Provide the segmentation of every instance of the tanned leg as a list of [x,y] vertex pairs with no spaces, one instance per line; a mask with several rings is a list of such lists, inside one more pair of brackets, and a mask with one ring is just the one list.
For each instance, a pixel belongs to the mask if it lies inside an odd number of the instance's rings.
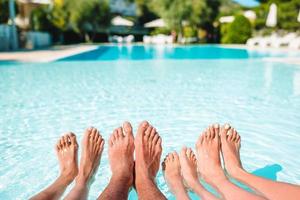
[[218,190],[221,195],[226,199],[235,200],[247,199],[248,200],[260,200],[264,198],[251,193],[244,190],[238,187],[229,181],[225,175],[221,166],[220,157],[220,146],[219,129],[219,125],[210,126],[210,127],[205,130],[199,138],[196,144],[197,153],[198,159],[198,168],[201,175],[204,180]]
[[82,146],[83,148],[80,163],[79,172],[76,178],[76,182],[74,187],[64,199],[71,200],[86,200],[88,195],[89,188],[92,182],[93,177],[97,170],[99,166],[102,152],[103,152],[104,140],[96,128],[91,127],[86,130],[82,142]]
[[136,158],[135,165],[135,183],[137,192],[139,199],[144,200],[165,200],[166,198],[158,188],[155,182],[155,178],[159,168],[160,159],[162,150],[161,143],[161,139],[156,131],[156,129],[147,123],[149,122],[144,121],[139,126],[137,135],[135,139],[135,153]]
[[209,192],[200,184],[197,171],[197,161],[196,157],[191,148],[189,148],[184,147],[181,151],[179,157],[180,159],[181,171],[184,179],[189,188],[190,188],[203,200],[216,200],[219,199]]
[[229,174],[231,176],[235,179],[245,184],[253,189],[253,190],[269,199],[274,200],[295,200],[300,198],[300,186],[295,185],[281,182],[277,182],[259,177],[249,173],[243,169],[242,164],[240,158],[240,154],[241,138],[235,129],[230,126],[231,125],[225,124],[221,129],[220,133],[222,153],[224,160],[226,170]]
[[162,162],[162,167],[164,172],[166,181],[169,188],[171,192],[175,195],[176,199],[184,200],[188,200],[190,199],[183,183],[183,179],[181,173],[181,168],[178,154],[175,151],[174,153],[168,154],[164,160],[163,164]]
[[129,122],[125,122],[122,128],[115,129],[109,140],[109,155],[110,165],[112,173],[112,176],[108,185],[103,192],[99,197],[98,200],[126,200],[128,197],[129,190],[133,183],[133,177],[134,159],[133,155],[134,151],[134,138],[132,132],[132,127]]
[[75,134],[71,133],[68,133],[63,136],[58,142],[56,146],[56,151],[60,167],[60,174],[58,178],[48,187],[47,188],[36,195],[30,198],[32,200],[55,200],[60,198],[63,194],[67,187],[74,179],[77,176],[78,172],[77,155],[78,149],[78,145],[77,143]]

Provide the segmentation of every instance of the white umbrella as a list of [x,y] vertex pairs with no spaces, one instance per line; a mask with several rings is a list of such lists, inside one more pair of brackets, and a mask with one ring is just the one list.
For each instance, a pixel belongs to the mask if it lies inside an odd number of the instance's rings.
[[122,16],[118,16],[114,17],[111,21],[111,23],[115,26],[132,26],[135,24],[131,21],[126,19],[121,17]]
[[149,28],[160,27],[164,27],[166,26],[164,20],[162,19],[158,19],[154,20],[144,24],[144,27]]
[[300,22],[300,9],[299,12],[298,16],[297,21]]
[[275,27],[277,23],[277,7],[275,3],[272,3],[270,7],[266,22],[266,26],[271,27]]

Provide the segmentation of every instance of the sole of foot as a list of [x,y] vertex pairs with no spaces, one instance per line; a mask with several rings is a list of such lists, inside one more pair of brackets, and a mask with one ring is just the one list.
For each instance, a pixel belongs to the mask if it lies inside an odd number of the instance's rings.
[[62,177],[70,182],[72,182],[77,175],[78,173],[78,146],[75,134],[70,132],[62,136],[58,141],[56,145],[56,151],[60,167],[60,172]]
[[168,186],[171,192],[175,195],[177,199],[189,199],[187,195],[187,191],[186,190],[183,182],[183,178],[181,174],[181,167],[179,157],[177,153],[175,152],[174,152],[167,155],[162,164],[162,167],[164,174],[165,179]]
[[101,135],[99,131],[95,128],[93,127],[89,127],[91,128],[86,129],[82,142],[82,148],[83,148],[80,162],[79,173],[77,179],[77,183],[87,185],[91,183],[92,179],[98,168],[100,163],[100,161],[104,146],[104,140]]
[[162,151],[162,141],[160,137],[155,128],[146,121],[144,121],[139,125],[137,133],[135,140],[135,159],[136,157],[135,166],[135,171],[136,181],[144,179],[144,178],[154,180],[155,177],[159,169],[160,163],[160,159]]
[[218,180],[226,179],[226,177],[221,166],[220,155],[220,144],[219,131],[219,127],[218,123],[213,125],[209,126],[200,136],[196,144],[197,156],[198,158],[197,163],[200,174],[205,181],[212,184],[213,183]]
[[240,158],[240,154],[241,138],[237,131],[228,124],[226,124],[221,128],[220,132],[221,144],[221,150],[226,170],[229,175],[234,176],[242,170],[243,170],[242,164]]
[[192,150],[191,148],[183,147],[180,153],[179,157],[180,159],[181,171],[186,184],[188,185],[188,187],[192,188],[199,183],[199,180],[197,170],[197,161],[196,156]]
[[109,142],[109,159],[113,178],[124,181],[130,186],[133,184],[133,180],[134,158],[134,137],[132,131],[132,127],[130,123],[128,122],[124,122],[123,127],[120,127],[114,130],[110,137]]

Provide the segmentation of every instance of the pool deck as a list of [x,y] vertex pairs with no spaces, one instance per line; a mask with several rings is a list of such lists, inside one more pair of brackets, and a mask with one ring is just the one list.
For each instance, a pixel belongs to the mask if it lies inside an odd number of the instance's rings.
[[33,50],[29,50],[10,52],[0,52],[0,63],[1,61],[24,62],[51,62],[65,57],[74,55],[80,53],[96,49],[99,45],[87,45],[83,44],[85,45],[75,45],[59,46],[55,46],[45,49]]
[[[50,62],[66,57],[74,55],[80,53],[96,49],[100,44],[92,44],[94,45],[86,44],[80,44],[78,45],[69,45],[55,46],[45,49],[33,50],[29,50],[10,52],[0,52],[0,61],[25,62]],[[300,55],[300,50],[293,50],[286,48],[270,48],[252,47],[248,47],[245,45],[224,45],[224,47],[246,49],[250,50],[265,51],[279,51],[288,53],[289,52],[294,52],[298,51]],[[279,62],[298,65],[300,66],[300,58],[296,57],[292,57],[288,58],[268,57],[270,58],[265,58],[266,61],[271,62]],[[107,43],[103,45],[108,45]]]

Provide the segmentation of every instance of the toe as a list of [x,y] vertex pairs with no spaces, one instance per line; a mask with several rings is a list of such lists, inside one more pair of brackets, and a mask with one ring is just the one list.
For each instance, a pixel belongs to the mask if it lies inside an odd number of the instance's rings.
[[138,130],[137,137],[143,137],[147,128],[148,128],[149,124],[147,121],[143,121],[139,126]]
[[125,133],[125,137],[129,137],[128,138],[132,137],[133,138],[132,126],[131,125],[129,122],[125,121],[123,124],[123,129]]
[[90,140],[92,140],[93,141],[96,136],[97,132],[97,129],[93,127],[92,126],[92,130],[90,136]]
[[239,142],[241,138],[239,134],[237,132],[236,141],[237,142]]
[[205,136],[204,140],[207,141],[211,140],[210,139],[210,131],[208,127],[205,131]]
[[231,126],[227,123],[225,124],[221,127],[220,134],[220,136],[222,140],[226,140],[228,132]]
[[232,141],[233,134],[233,130],[231,127],[227,134],[227,137],[228,141]]
[[118,139],[119,138],[123,138],[124,136],[122,127],[121,127],[117,128]]
[[237,136],[237,133],[235,129],[233,127],[232,134],[232,141],[235,141]]
[[60,144],[56,144],[55,147],[56,152],[59,152],[60,150]]
[[71,132],[69,135],[71,143],[71,144],[76,145],[77,145],[76,135],[75,134]]
[[119,137],[118,129],[115,129],[113,133],[113,135],[115,139],[114,141],[116,141],[120,138]]
[[153,143],[157,143],[154,141],[154,137],[158,134],[156,134],[156,130],[154,127],[151,131],[149,138],[149,140],[155,142]]
[[215,137],[215,133],[213,125],[209,127],[210,135],[209,139],[211,140]]
[[148,138],[149,138],[153,128],[151,125],[149,125],[145,132],[145,137]]
[[196,148],[200,148],[203,142],[205,135],[204,131],[199,137],[196,143]]
[[155,147],[156,149],[157,154],[160,155],[162,152],[162,139],[159,137]]
[[59,141],[61,149],[65,148],[64,147],[64,140],[62,136]]
[[217,136],[219,136],[220,129],[220,125],[217,123],[216,122],[213,126],[215,134],[215,138]]
[[103,138],[102,137],[99,141],[99,148],[97,153],[100,154],[102,154],[104,147],[105,142]]
[[177,152],[173,152],[173,155],[172,153],[174,161],[178,161],[179,160],[179,156],[178,156]]
[[94,127],[90,127],[86,129],[84,133],[84,137],[83,141],[87,141],[91,136],[93,128]]
[[68,138],[68,134],[65,134],[63,137],[63,142],[65,147],[67,147],[69,144]]
[[191,148],[187,148],[186,154],[189,159],[191,156]]
[[181,157],[185,157],[187,153],[186,154],[187,150],[187,147],[185,146],[183,147],[182,148],[180,154]]

